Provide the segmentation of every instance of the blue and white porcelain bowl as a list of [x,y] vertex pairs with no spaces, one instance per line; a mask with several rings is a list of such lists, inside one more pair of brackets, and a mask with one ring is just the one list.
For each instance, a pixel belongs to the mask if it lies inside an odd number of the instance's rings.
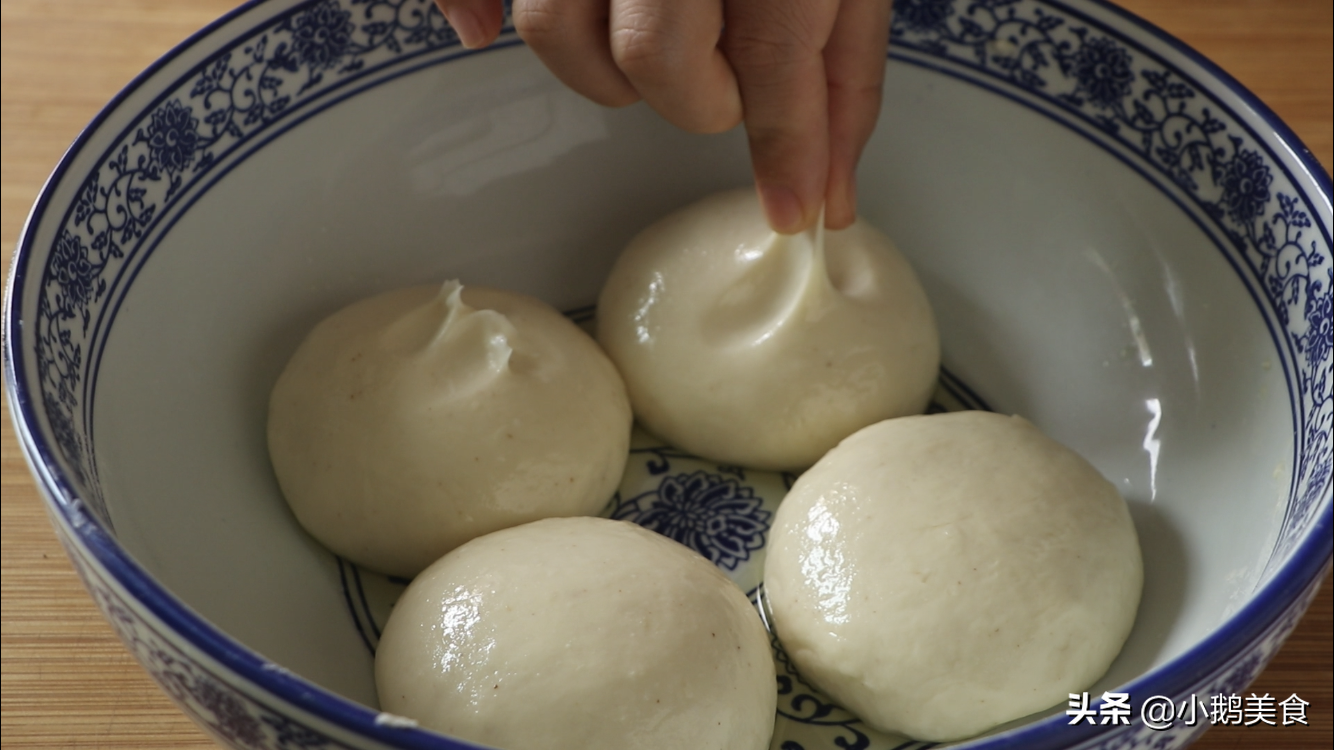
[[[19,436],[75,568],[127,646],[183,709],[221,741],[235,748],[465,748],[466,744],[380,717],[370,668],[380,626],[403,583],[363,572],[327,552],[301,531],[279,495],[263,441],[267,393],[284,362],[311,324],[351,300],[392,287],[451,278],[527,291],[584,317],[617,251],[640,226],[704,193],[748,183],[748,156],[740,133],[705,138],[676,132],[642,106],[606,111],[561,88],[511,33],[487,52],[466,52],[426,0],[279,0],[249,4],[202,32],[140,76],[87,128],[51,176],[21,239],[5,302],[5,373]],[[1022,414],[1088,457],[1129,499],[1145,551],[1146,587],[1138,622],[1122,655],[1090,693],[1095,712],[1105,691],[1129,695],[1129,722],[1071,726],[1063,705],[965,745],[980,748],[1179,748],[1206,726],[1142,712],[1151,701],[1238,693],[1263,667],[1312,598],[1331,561],[1331,181],[1282,123],[1230,78],[1180,44],[1100,0],[899,0],[889,61],[885,117],[861,164],[861,208],[914,260],[938,314],[945,356],[937,408],[983,407]],[[700,550],[755,596],[769,521],[791,478],[706,463],[639,436],[625,481],[608,514],[637,521]],[[808,687],[780,652],[777,746],[789,750],[916,747],[875,733]]]

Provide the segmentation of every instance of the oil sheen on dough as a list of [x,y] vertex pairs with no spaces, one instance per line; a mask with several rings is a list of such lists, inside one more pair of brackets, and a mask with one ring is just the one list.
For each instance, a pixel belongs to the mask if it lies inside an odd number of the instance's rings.
[[939,361],[939,346],[933,315],[924,292],[906,260],[882,233],[860,220],[847,230],[785,236],[771,232],[752,189],[714,195],[656,222],[635,238],[619,258],[599,298],[598,339],[624,376],[636,416],[646,428],[676,446],[712,460],[759,469],[792,470],[807,467],[848,434],[882,419],[922,412],[934,387]]
[[540,521],[488,535],[460,547],[423,572],[403,594],[388,621],[376,655],[376,681],[382,708],[444,733],[507,750],[766,750],[773,732],[777,695],[768,634],[747,597],[710,562],[682,545],[630,523],[598,518],[567,518]]
[[891,419],[855,433],[799,478],[777,512],[766,559],[765,586],[775,632],[802,674],[871,726],[928,741],[955,741],[1063,702],[1101,677],[1121,649],[1135,619],[1144,575],[1137,537],[1125,500],[1087,461],[1022,419],[982,411]]
[[614,493],[627,460],[631,414],[621,377],[593,340],[547,304],[521,294],[459,285],[451,280],[442,287],[419,287],[388,292],[353,304],[318,324],[293,356],[271,393],[268,429],[270,455],[284,495],[304,528],[336,553],[378,571],[410,578],[452,548],[482,534],[544,517],[596,514]]

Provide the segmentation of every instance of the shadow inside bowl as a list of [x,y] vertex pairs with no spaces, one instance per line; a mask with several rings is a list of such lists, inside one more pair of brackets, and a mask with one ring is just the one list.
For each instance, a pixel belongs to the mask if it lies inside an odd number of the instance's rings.
[[1144,585],[1137,617],[1124,647],[1105,675],[1089,690],[1090,694],[1100,694],[1144,674],[1159,663],[1182,610],[1192,574],[1189,556],[1182,536],[1171,520],[1152,503],[1130,499],[1128,503],[1139,539],[1144,563]]

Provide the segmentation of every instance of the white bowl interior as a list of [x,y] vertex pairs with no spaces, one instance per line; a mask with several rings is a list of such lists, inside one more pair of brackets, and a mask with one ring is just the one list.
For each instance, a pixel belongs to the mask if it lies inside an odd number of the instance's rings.
[[[524,47],[514,47],[419,71],[339,104],[276,138],[221,179],[171,229],[138,274],[116,317],[97,378],[95,433],[100,478],[119,540],[150,572],[194,609],[254,650],[336,692],[374,706],[371,660],[349,620],[335,559],[301,531],[283,502],[267,460],[264,432],[268,391],[287,358],[314,322],[351,300],[388,288],[449,278],[519,289],[567,309],[590,303],[617,252],[637,229],[696,196],[748,181],[748,157],[740,134],[696,138],[672,130],[641,105],[617,112],[600,109],[560,87]],[[1146,556],[1146,591],[1137,628],[1107,683],[1117,685],[1182,652],[1217,627],[1254,590],[1281,523],[1292,466],[1288,393],[1257,305],[1209,238],[1175,203],[1132,168],[1078,133],[995,93],[907,64],[891,62],[884,121],[863,160],[860,190],[863,214],[890,233],[916,265],[940,318],[945,365],[999,410],[1022,414],[1093,461],[1131,501]]]

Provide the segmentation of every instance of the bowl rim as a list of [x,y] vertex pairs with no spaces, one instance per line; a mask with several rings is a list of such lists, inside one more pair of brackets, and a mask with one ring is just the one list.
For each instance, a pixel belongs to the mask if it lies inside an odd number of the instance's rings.
[[[48,442],[32,428],[40,424],[31,387],[21,375],[22,322],[15,314],[33,256],[34,230],[47,213],[55,188],[69,176],[74,162],[109,117],[158,72],[233,21],[265,5],[295,7],[317,0],[248,0],[174,46],[126,84],[78,134],[45,181],[23,225],[13,255],[3,301],[3,363],[6,396],[20,447],[40,490],[50,517],[144,608],[201,653],[280,702],[327,725],[390,745],[415,750],[466,749],[480,746],[425,730],[383,725],[376,720],[379,712],[279,668],[211,624],[164,588],[124,550],[96,516],[87,510]],[[1127,693],[1177,694],[1244,655],[1246,646],[1259,641],[1287,616],[1300,615],[1330,569],[1334,551],[1334,508],[1330,502],[1334,483],[1326,478],[1310,528],[1291,550],[1286,560],[1255,590],[1245,605],[1194,646],[1121,686]],[[1084,0],[1091,8],[1127,22],[1134,32],[1146,35],[1201,68],[1197,81],[1221,84],[1273,132],[1256,134],[1259,142],[1289,150],[1315,182],[1318,197],[1329,207],[1332,193],[1330,176],[1291,128],[1239,81],[1181,40],[1109,0]],[[964,742],[967,747],[996,749],[1046,747],[1069,739],[1080,745],[1110,736],[1116,726],[1068,727],[1060,713],[999,734]],[[1087,18],[1087,13],[1060,0],[1042,1]],[[246,698],[264,703],[249,690]],[[502,34],[514,31],[508,20]]]

